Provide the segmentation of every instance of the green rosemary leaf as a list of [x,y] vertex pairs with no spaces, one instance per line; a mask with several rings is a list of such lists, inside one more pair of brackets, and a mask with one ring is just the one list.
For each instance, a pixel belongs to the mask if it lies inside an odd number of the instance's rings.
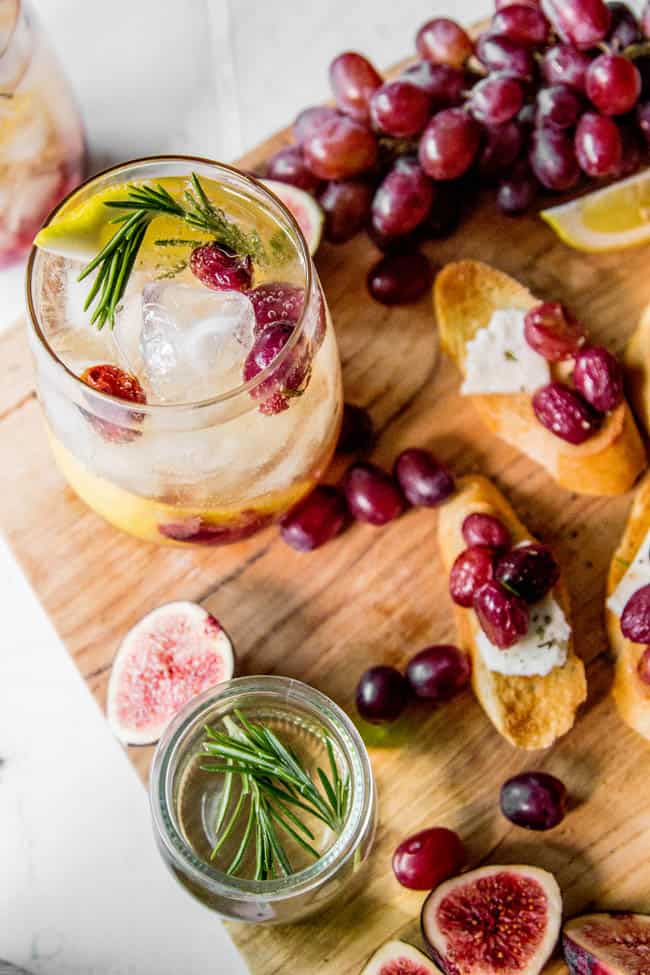
[[249,804],[249,813],[247,822],[240,845],[236,853],[227,870],[228,875],[235,875],[241,865],[247,850],[255,820],[255,806],[252,800]]
[[245,799],[244,795],[240,793],[237,803],[227,824],[218,837],[215,845],[211,853],[211,860],[213,860],[231,834],[239,818]]
[[317,860],[319,859],[320,855],[318,851],[301,837],[280,815],[275,809],[271,808],[269,810],[270,816],[304,849]]
[[336,814],[337,806],[337,796],[325,772],[319,767],[318,767],[316,771],[334,813]]
[[226,774],[224,788],[215,826],[215,835],[218,836],[222,827],[231,800],[234,777],[230,774]]
[[154,241],[155,246],[166,247],[191,246],[193,247],[200,246],[205,243],[205,241],[197,238],[169,238],[167,239],[158,239]]

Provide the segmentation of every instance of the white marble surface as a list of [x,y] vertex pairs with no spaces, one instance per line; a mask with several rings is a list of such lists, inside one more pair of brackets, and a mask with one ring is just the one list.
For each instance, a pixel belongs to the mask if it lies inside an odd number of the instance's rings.
[[[4,638],[0,646],[0,828],[0,956],[44,975],[209,975],[239,975],[245,971],[219,922],[176,887],[159,863],[150,836],[146,796],[4,544],[0,543],[0,598]],[[355,0],[321,0],[316,5],[299,0],[116,0],[37,0],[36,5],[75,89],[85,117],[94,167],[158,151],[192,152],[229,160],[290,119],[300,107],[327,96],[326,72],[329,59],[344,47],[362,49],[379,65],[393,62],[409,51],[415,26],[436,12],[471,21],[489,10],[489,0]],[[0,275],[0,328],[10,325],[22,310],[21,271]]]

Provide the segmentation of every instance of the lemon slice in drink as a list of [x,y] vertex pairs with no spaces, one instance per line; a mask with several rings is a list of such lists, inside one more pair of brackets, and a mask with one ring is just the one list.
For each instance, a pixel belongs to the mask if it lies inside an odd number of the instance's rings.
[[69,259],[88,260],[92,258],[115,232],[117,228],[111,221],[123,211],[104,205],[110,201],[128,198],[128,184],[115,184],[107,187],[75,206],[73,200],[63,206],[48,225],[41,229],[35,239],[35,246]]
[[555,231],[562,240],[573,248],[590,252],[618,250],[650,242],[650,169],[562,205],[542,211],[540,215]]

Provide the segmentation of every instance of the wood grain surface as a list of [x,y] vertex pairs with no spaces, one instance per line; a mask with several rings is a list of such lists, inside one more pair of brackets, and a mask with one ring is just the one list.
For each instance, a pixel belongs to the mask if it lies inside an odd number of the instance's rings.
[[[487,433],[458,389],[459,376],[450,361],[437,359],[436,329],[428,296],[415,306],[390,310],[371,302],[365,290],[365,270],[379,255],[363,235],[344,246],[322,246],[316,259],[338,333],[347,400],[369,407],[381,436],[372,459],[387,466],[406,445],[428,446],[457,472],[480,471],[494,478],[533,532],[556,549],[572,597],[577,650],[588,665],[589,697],[572,732],[545,753],[519,753],[498,736],[468,691],[437,710],[417,705],[393,730],[374,732],[368,743],[379,792],[380,822],[376,846],[360,896],[292,929],[230,925],[254,975],[357,975],[368,955],[383,941],[397,936],[418,942],[418,915],[423,895],[399,888],[391,873],[390,856],[399,839],[434,823],[457,829],[467,844],[470,864],[529,862],[554,871],[562,888],[567,915],[596,907],[650,910],[650,879],[648,865],[650,746],[619,721],[609,694],[612,672],[603,625],[604,584],[609,560],[622,528],[631,498],[577,497],[562,490],[537,466]],[[454,641],[453,617],[436,540],[436,511],[414,510],[382,529],[358,524],[321,550],[304,556],[285,547],[274,528],[234,547],[197,551],[157,548],[121,535],[86,508],[63,483],[47,447],[22,326],[0,338],[5,373],[0,392],[0,466],[4,479],[0,524],[93,694],[103,708],[112,657],[125,630],[143,614],[167,599],[198,599],[222,620],[235,641],[241,674],[283,673],[312,683],[352,713],[355,684],[362,670],[377,661],[401,666],[425,644]],[[487,198],[451,239],[425,248],[436,265],[465,256],[491,262],[516,276],[540,296],[566,301],[598,339],[620,352],[650,296],[650,248],[594,257],[568,250],[536,216],[513,220],[501,216]],[[498,812],[498,787],[507,776],[525,768],[542,768],[561,776],[571,792],[574,807],[562,825],[549,834],[530,834],[509,824]],[[241,160],[252,169],[288,139],[283,132]],[[145,779],[152,750],[132,749],[130,756]],[[334,480],[342,470],[340,459],[330,473]]]

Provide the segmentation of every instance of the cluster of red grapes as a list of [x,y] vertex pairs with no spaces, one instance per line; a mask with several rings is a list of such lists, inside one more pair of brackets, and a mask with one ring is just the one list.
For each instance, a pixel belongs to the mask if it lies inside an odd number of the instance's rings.
[[[341,54],[329,66],[336,107],[308,107],[298,115],[292,128],[296,144],[282,150],[268,162],[267,176],[293,184],[317,196],[325,214],[327,239],[343,243],[365,227],[383,252],[405,251],[421,238],[445,236],[454,230],[472,190],[486,184],[495,186],[498,206],[509,215],[526,211],[540,190],[565,191],[574,188],[582,177],[622,177],[635,171],[645,158],[650,135],[650,1],[640,21],[624,3],[595,0],[496,0],[496,10],[487,30],[474,43],[464,29],[452,20],[437,17],[423,25],[416,35],[417,60],[395,80],[385,81],[367,59],[354,51]],[[370,292],[386,304],[411,300],[430,285],[430,274],[426,261],[394,263],[392,257],[369,275]]]

